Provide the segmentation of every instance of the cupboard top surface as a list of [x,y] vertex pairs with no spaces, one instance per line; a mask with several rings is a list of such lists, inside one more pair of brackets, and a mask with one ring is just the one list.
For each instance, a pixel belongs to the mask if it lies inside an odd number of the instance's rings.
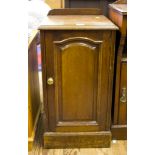
[[54,16],[47,16],[40,26],[39,29],[42,30],[116,30],[119,28],[114,24],[106,17],[102,15],[56,15]]
[[127,15],[127,4],[110,4],[109,7],[122,14]]

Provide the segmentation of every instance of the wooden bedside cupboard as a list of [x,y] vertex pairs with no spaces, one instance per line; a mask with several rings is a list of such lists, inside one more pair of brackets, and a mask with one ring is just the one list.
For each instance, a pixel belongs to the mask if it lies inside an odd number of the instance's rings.
[[111,133],[110,129],[111,121],[111,108],[112,98],[113,80],[115,49],[115,32],[119,28],[103,15],[49,15],[39,28],[41,33],[42,60],[43,74],[43,87],[45,118],[46,129],[44,135],[44,148],[67,148],[104,147],[109,147],[111,140]]

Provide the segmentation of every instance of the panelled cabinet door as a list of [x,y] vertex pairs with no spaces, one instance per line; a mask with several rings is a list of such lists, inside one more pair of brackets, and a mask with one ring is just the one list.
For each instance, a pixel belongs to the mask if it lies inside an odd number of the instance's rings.
[[55,86],[55,92],[56,90],[55,99],[55,103],[57,107],[56,114],[58,122],[57,121],[56,130],[59,131],[69,131],[71,126],[75,128],[70,130],[83,131],[95,131],[99,130],[99,127],[97,115],[98,108],[97,103],[97,97],[98,87],[98,71],[99,57],[101,53],[101,42],[97,42],[84,38],[74,37],[72,38],[68,38],[64,40],[54,42],[54,53],[55,69],[54,67],[56,85]]
[[[110,130],[110,108],[112,85],[112,76],[113,70],[114,52],[112,44],[107,42],[113,42],[113,36],[111,31],[104,32],[79,32],[75,31],[63,33],[47,31],[45,34],[46,54],[46,66],[47,94],[48,127],[49,131],[64,132],[78,132],[103,131]],[[52,78],[52,83],[47,83],[51,80]]]

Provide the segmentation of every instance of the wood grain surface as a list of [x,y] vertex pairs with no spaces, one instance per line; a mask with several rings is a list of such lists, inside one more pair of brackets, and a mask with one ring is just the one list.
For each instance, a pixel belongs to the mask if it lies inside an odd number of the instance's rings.
[[38,31],[33,31],[30,36],[28,42],[28,148],[31,149],[32,149],[32,147],[34,139],[36,127],[40,112],[41,108],[40,92],[38,72],[38,67],[37,46],[39,38],[39,34]]
[[47,16],[40,26],[39,29],[42,30],[69,30],[67,29],[72,30],[118,30],[118,27],[114,24],[106,17],[102,15],[67,15],[56,15],[52,16]]
[[[127,96],[127,62],[124,61],[127,61],[127,4],[126,0],[120,0],[122,1],[117,1],[114,3],[109,5],[109,18],[119,27],[119,31],[116,36],[117,39],[116,40],[117,45],[116,52],[116,61],[115,68],[116,72],[115,77],[115,88],[114,96],[115,96],[113,108],[114,110],[113,120],[112,131],[112,137],[116,139],[126,139],[127,137],[127,102],[120,100],[122,97],[123,96]],[[123,92],[124,89],[124,94]]]
[[67,8],[98,8],[102,10],[102,15],[103,13],[106,17],[108,14],[108,4],[109,4],[115,1],[116,0],[64,0],[64,7]]
[[102,15],[102,10],[97,8],[69,8],[61,9],[63,8],[59,9],[51,9],[48,14],[49,15]]
[[109,148],[88,148],[90,149],[84,148],[67,149],[45,149],[47,150],[40,148],[40,151],[39,149],[34,152],[29,152],[29,154],[27,155],[127,155],[127,141],[118,141],[115,143],[111,143],[111,147]]
[[47,4],[53,9],[59,8],[63,8],[64,4],[64,0],[44,0],[46,4]]
[[[45,77],[43,78],[45,88],[44,91],[47,96],[44,97],[44,104],[47,121],[47,128],[46,132],[81,132],[110,131],[110,122],[112,86],[114,57],[114,44],[115,32],[111,31],[44,31],[45,38],[43,46],[45,45],[45,48],[42,49],[43,55],[42,54],[43,69]],[[48,77],[53,77],[55,83],[51,86],[46,84]],[[91,136],[89,140],[94,147],[93,139]],[[107,139],[110,143],[110,135],[106,135]],[[105,144],[104,139],[102,139],[102,144]],[[96,137],[96,133],[94,133],[94,137]],[[45,147],[46,145],[46,137],[45,140]],[[61,139],[63,142],[63,135]],[[40,36],[43,38],[43,35]],[[107,147],[107,144],[104,146]]]
[[108,6],[115,10],[125,15],[127,14],[127,4],[111,4]]
[[65,149],[43,149],[43,138],[44,128],[43,123],[44,119],[44,114],[42,113],[39,118],[39,119],[36,132],[35,141],[32,151],[29,152],[28,155],[127,155],[127,142],[128,141],[124,140],[111,141],[111,147],[109,148],[83,148]]

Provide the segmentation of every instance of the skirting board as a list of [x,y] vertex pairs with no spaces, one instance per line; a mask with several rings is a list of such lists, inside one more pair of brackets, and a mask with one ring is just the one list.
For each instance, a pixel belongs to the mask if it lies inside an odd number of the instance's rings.
[[104,131],[102,132],[48,132],[44,133],[44,148],[49,149],[69,148],[99,148],[103,147],[106,148],[110,147],[111,141],[111,132],[109,131]]
[[112,139],[121,140],[127,140],[127,125],[112,125],[111,129],[112,135]]

